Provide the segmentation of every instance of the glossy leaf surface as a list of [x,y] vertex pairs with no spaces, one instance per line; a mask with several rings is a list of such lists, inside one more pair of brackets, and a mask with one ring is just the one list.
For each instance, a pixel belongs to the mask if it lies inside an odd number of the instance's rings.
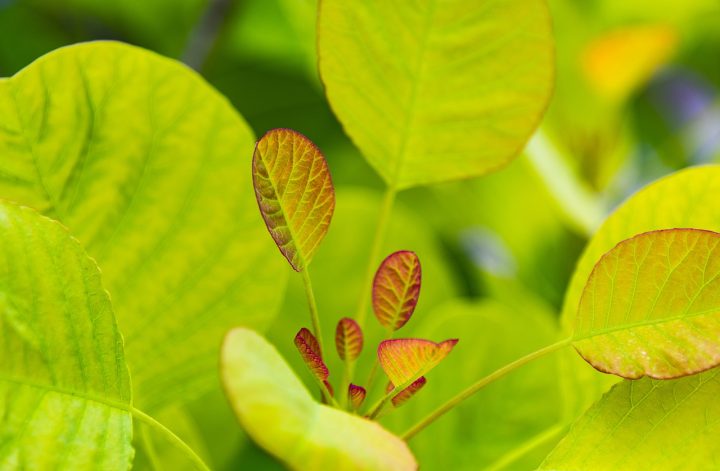
[[576,323],[574,345],[583,357],[599,370],[634,379],[647,375],[654,378],[664,379],[682,376],[708,369],[720,363],[720,233],[691,229],[673,229],[644,233],[624,241],[602,257],[591,274],[583,294]]
[[553,46],[547,5],[542,0],[513,0],[473,3],[457,0],[440,3],[430,0],[403,2],[325,0],[320,3],[318,30],[319,67],[330,104],[349,135],[369,162],[391,187],[402,188],[485,174],[508,162],[519,152],[538,123],[550,95],[553,79]]
[[122,340],[117,328],[109,297],[102,284],[98,267],[63,227],[31,210],[0,202],[0,338],[0,447],[0,469],[66,470],[85,469],[128,469],[133,458],[130,379],[124,358]]
[[361,352],[363,347],[363,334],[357,322],[349,318],[342,318],[338,323],[335,337],[336,347],[339,357],[343,360],[347,359],[353,361],[357,359]]
[[372,291],[372,300],[373,310],[378,321],[385,327],[394,331],[398,330],[408,322],[417,305],[420,293],[422,275],[420,262],[416,254],[410,251],[399,251],[393,253],[383,260],[374,277]]
[[290,468],[296,470],[317,470],[334,469],[344,471],[372,471],[380,469],[395,471],[410,471],[418,468],[415,460],[404,442],[374,422],[314,402],[307,390],[272,345],[256,333],[245,328],[236,328],[229,333],[224,342],[221,365],[226,392],[239,421],[256,443],[280,459]]
[[423,339],[408,338],[404,339],[392,339],[381,342],[378,348],[378,358],[381,366],[395,387],[405,387],[425,374],[440,363],[451,351],[457,343],[458,339],[451,339],[438,343]]
[[670,381],[660,381],[647,378],[635,381],[625,381],[615,386],[576,423],[571,431],[557,446],[539,468],[543,471],[568,471],[582,469],[601,471],[668,470],[715,470],[720,464],[720,444],[717,439],[720,428],[720,404],[717,400],[720,390],[720,371],[716,369],[702,374]]
[[251,130],[225,99],[186,66],[135,47],[111,42],[95,42],[63,48],[44,56],[10,79],[0,81],[0,196],[35,208],[67,225],[101,267],[126,344],[125,354],[133,376],[134,397],[145,410],[188,398],[218,385],[216,359],[223,334],[238,321],[262,330],[273,317],[285,281],[283,268],[257,214],[248,162],[255,142]]
[[309,263],[328,229],[335,205],[335,196],[332,182],[325,158],[317,147],[307,138],[298,132],[287,129],[274,129],[266,133],[257,143],[253,158],[253,181],[259,208],[268,229],[281,252],[296,271],[301,271]]

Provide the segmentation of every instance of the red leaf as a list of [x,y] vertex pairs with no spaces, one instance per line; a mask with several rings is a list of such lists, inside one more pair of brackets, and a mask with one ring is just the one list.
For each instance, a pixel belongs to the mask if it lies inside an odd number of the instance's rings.
[[366,395],[366,389],[360,386],[350,383],[348,390],[348,396],[353,409],[357,409],[361,406],[365,399]]
[[348,359],[352,361],[358,357],[363,347],[363,335],[360,326],[353,320],[349,318],[342,318],[337,325],[335,341],[338,354],[342,360]]
[[414,311],[419,298],[421,283],[421,266],[417,255],[410,251],[398,251],[390,255],[382,262],[375,275],[372,290],[372,300],[374,313],[383,326],[390,328],[394,331],[399,329],[408,322]]
[[317,339],[314,336],[307,328],[302,328],[295,337],[294,342],[304,361],[315,377],[324,383],[329,375],[329,371],[323,360]]
[[[420,390],[427,382],[425,377],[422,376],[416,380],[409,386],[403,390],[392,399],[392,403],[394,407],[398,407],[402,405]],[[392,383],[389,384],[392,386]]]

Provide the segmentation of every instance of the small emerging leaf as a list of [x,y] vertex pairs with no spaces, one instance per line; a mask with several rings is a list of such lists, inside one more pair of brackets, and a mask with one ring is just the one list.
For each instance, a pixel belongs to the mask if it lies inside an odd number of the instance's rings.
[[360,386],[350,383],[348,390],[348,396],[351,404],[354,410],[358,409],[364,401],[366,397],[366,389]]
[[343,360],[347,359],[353,361],[357,359],[363,348],[363,334],[361,329],[357,322],[349,318],[342,318],[337,325],[335,338],[338,355]]
[[335,205],[334,189],[326,161],[319,149],[304,135],[289,129],[274,129],[269,131],[257,142],[253,157],[253,181],[257,200],[262,216],[271,235],[281,252],[296,271],[301,271],[309,263],[328,229]]
[[386,340],[381,343],[378,348],[378,356],[380,364],[392,383],[399,387],[411,383],[424,375],[438,364],[447,356],[457,343],[459,339],[451,339],[438,343],[422,339],[407,338]]
[[419,298],[421,283],[421,266],[417,255],[410,251],[397,251],[390,255],[382,262],[375,275],[372,291],[373,310],[377,318],[382,325],[395,331],[405,325],[413,314]]
[[601,258],[588,279],[578,310],[574,339],[574,344],[579,353],[598,370],[631,379],[647,376],[659,379],[676,378],[708,369],[720,364],[720,247],[720,233],[695,229],[672,229],[643,233],[620,243]]
[[[399,407],[406,402],[420,390],[427,382],[426,378],[423,375],[406,388],[392,398],[392,403],[395,408]],[[390,383],[389,384],[390,391],[394,388],[394,384]]]
[[295,336],[294,342],[305,363],[315,377],[320,381],[328,385],[327,380],[329,376],[329,371],[323,360],[318,341],[312,333],[306,328],[302,328]]

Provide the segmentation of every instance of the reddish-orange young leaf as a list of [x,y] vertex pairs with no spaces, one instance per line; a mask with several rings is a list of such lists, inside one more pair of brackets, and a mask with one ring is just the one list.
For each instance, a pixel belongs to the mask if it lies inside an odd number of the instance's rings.
[[392,339],[381,342],[378,348],[378,356],[380,364],[392,383],[400,388],[409,384],[423,376],[438,364],[447,356],[457,343],[459,339],[451,339],[438,343],[422,339],[406,338],[408,339]]
[[327,390],[331,396],[334,396],[334,391],[332,385],[328,382],[330,381],[325,380],[323,382]]
[[253,182],[260,211],[270,233],[282,253],[290,263],[294,270],[301,271],[311,260],[315,252],[326,233],[332,217],[335,205],[334,189],[326,161],[319,149],[304,135],[289,129],[274,129],[269,131],[257,142],[253,157]]
[[348,390],[348,395],[350,403],[354,410],[358,409],[364,401],[366,396],[366,389],[360,386],[350,383]]
[[335,338],[336,346],[339,357],[343,360],[347,359],[353,361],[358,357],[362,350],[363,346],[363,336],[361,328],[353,319],[347,318],[342,318],[337,325]]
[[[413,396],[423,387],[424,387],[427,381],[425,377],[421,376],[410,385],[392,398],[392,403],[394,407],[399,407],[406,402]],[[388,383],[391,391],[394,387],[392,383]]]
[[421,266],[417,255],[410,251],[398,251],[390,255],[382,262],[375,275],[372,290],[373,311],[382,325],[395,331],[399,329],[408,322],[414,311],[419,298],[421,283]]
[[302,328],[295,336],[294,342],[304,361],[314,376],[321,382],[325,382],[329,376],[329,371],[323,360],[317,339],[307,328]]

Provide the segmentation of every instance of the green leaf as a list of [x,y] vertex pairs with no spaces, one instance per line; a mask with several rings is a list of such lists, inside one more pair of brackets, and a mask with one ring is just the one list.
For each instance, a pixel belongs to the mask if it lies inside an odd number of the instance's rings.
[[404,339],[393,339],[382,341],[378,347],[378,358],[381,366],[393,384],[395,388],[405,388],[435,367],[450,353],[457,343],[459,339],[451,339],[438,343],[427,340],[414,338],[406,338]]
[[720,370],[716,369],[702,374],[670,381],[660,381],[647,378],[635,381],[625,381],[615,386],[576,423],[571,431],[556,447],[541,466],[540,470],[551,471],[591,470],[595,471],[674,470],[715,470],[720,466],[720,443],[717,439],[720,428]]
[[332,182],[325,158],[317,147],[307,138],[301,134],[289,129],[274,129],[266,133],[257,143],[253,158],[253,181],[260,211],[271,235],[281,252],[296,271],[302,271],[305,266],[309,264],[320,243],[327,232],[335,206],[335,196]]
[[396,331],[406,324],[412,315],[417,305],[420,293],[421,283],[421,267],[420,262],[416,254],[410,251],[396,251],[383,260],[374,277],[372,289],[372,303],[375,316],[384,327]]
[[44,56],[10,79],[0,81],[0,196],[33,207],[67,225],[101,267],[125,340],[127,361],[133,374],[134,398],[146,410],[217,387],[217,356],[223,334],[237,321],[262,330],[272,318],[285,282],[283,267],[265,233],[254,201],[249,164],[254,142],[250,129],[222,97],[186,66],[137,48],[113,42],[94,42],[64,48]]
[[361,352],[363,347],[363,336],[362,331],[357,322],[349,318],[342,318],[338,323],[336,330],[335,342],[337,351],[340,359],[353,361],[357,359]]
[[272,345],[255,332],[244,328],[236,328],[229,333],[223,345],[221,366],[226,393],[241,424],[257,444],[283,461],[289,468],[299,470],[321,470],[330,469],[342,471],[417,470],[417,464],[403,441],[388,432],[375,422],[314,402],[306,389]]
[[651,184],[634,194],[607,219],[592,238],[578,262],[567,291],[563,308],[563,324],[571,329],[574,324],[582,292],[593,268],[602,255],[607,252],[620,242],[637,234],[654,230],[683,227],[689,227],[720,232],[720,205],[717,201],[717,196],[720,192],[720,165],[708,165],[687,169],[674,173]]
[[631,379],[636,379],[646,375],[658,379],[676,378],[708,369],[720,363],[720,267],[720,234],[696,229],[670,229],[641,234],[622,242],[601,258],[589,278],[581,300],[576,323],[573,344],[581,355],[598,370]]
[[61,225],[29,209],[2,202],[0,208],[0,387],[0,469],[64,470],[87,469],[128,469],[133,458],[130,379],[124,357],[122,339],[116,325],[109,297],[102,284],[98,267]]
[[549,99],[553,81],[553,47],[548,7],[543,0],[515,0],[468,3],[463,0],[403,2],[323,0],[320,4],[318,31],[319,68],[331,106],[351,138],[388,185],[398,189],[485,174],[505,164],[518,154],[537,125]]

